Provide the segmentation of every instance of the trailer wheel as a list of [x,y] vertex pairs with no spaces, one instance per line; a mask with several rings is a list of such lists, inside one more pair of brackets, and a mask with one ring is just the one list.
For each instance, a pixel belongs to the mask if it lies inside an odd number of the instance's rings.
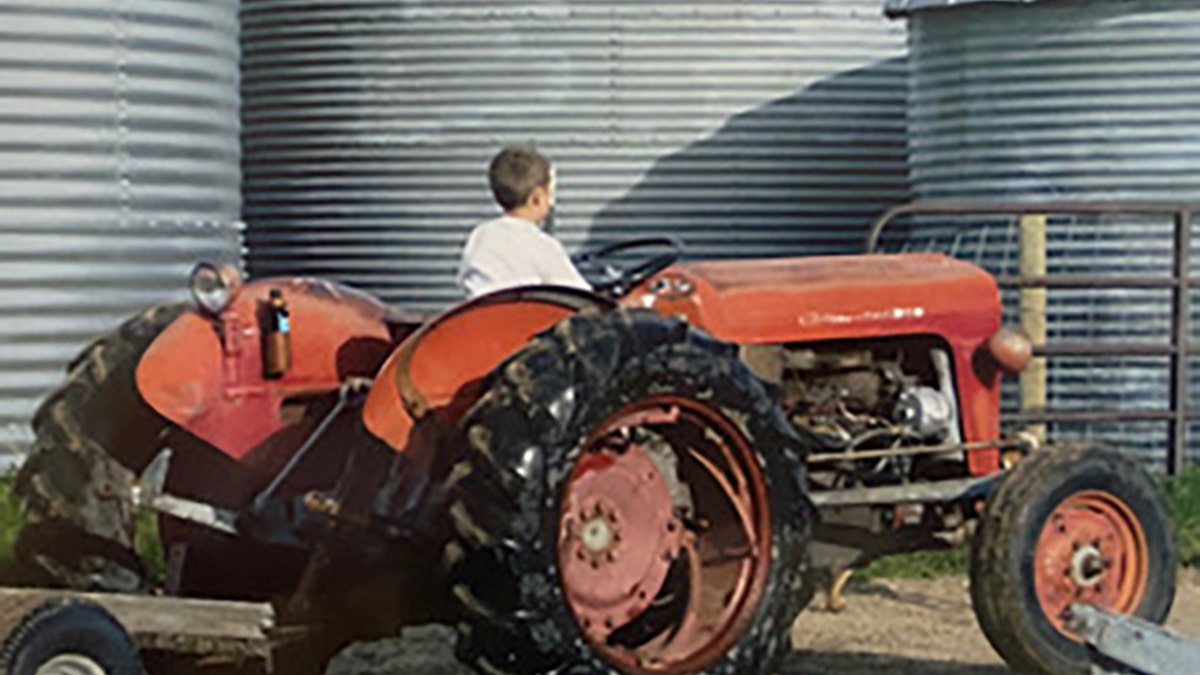
[[68,366],[66,379],[39,407],[32,422],[36,436],[30,454],[18,474],[14,490],[22,503],[25,519],[16,547],[21,584],[64,586],[80,590],[135,592],[145,589],[144,570],[134,550],[134,524],[129,495],[136,476],[158,452],[160,435],[168,423],[145,404],[136,390],[135,371],[140,358],[156,337],[185,310],[184,304],[150,308],[88,346]]
[[805,579],[811,510],[807,499],[803,441],[731,349],[682,323],[641,311],[582,312],[538,337],[492,376],[487,393],[461,423],[468,456],[452,473],[457,497],[449,511],[457,534],[446,555],[453,592],[463,607],[458,656],[482,672],[527,675],[557,673],[655,673],[675,675],[769,672],[790,648],[790,628],[807,597]]
[[1065,628],[1071,604],[1079,603],[1161,624],[1167,618],[1175,595],[1177,549],[1165,502],[1155,482],[1138,463],[1113,451],[1071,445],[1038,453],[1023,461],[1003,482],[988,503],[972,548],[970,570],[973,605],[982,629],[997,652],[1018,672],[1042,675],[1091,672],[1087,648]]
[[124,628],[103,608],[92,603],[73,601],[55,601],[32,611],[6,641],[3,654],[3,672],[7,675],[143,675],[144,671],[136,646]]

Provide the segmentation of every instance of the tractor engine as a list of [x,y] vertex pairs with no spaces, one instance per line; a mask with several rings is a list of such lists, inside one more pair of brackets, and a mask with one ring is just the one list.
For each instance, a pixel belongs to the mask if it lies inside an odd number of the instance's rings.
[[838,342],[781,346],[770,352],[743,354],[750,366],[780,388],[782,405],[792,423],[816,436],[821,454],[844,453],[847,461],[835,463],[839,485],[875,485],[895,482],[912,477],[912,457],[901,454],[857,460],[855,454],[873,451],[952,445],[960,442],[959,421],[947,351],[932,340],[898,340]]

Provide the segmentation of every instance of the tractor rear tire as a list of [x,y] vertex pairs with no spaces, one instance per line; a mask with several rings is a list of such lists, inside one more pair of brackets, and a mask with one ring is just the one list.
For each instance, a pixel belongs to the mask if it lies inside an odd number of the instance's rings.
[[39,407],[32,422],[36,437],[30,453],[16,477],[15,492],[23,505],[24,521],[16,546],[17,572],[23,582],[85,590],[135,592],[145,589],[145,572],[134,547],[134,519],[131,490],[139,474],[160,449],[162,434],[168,423],[144,402],[136,389],[135,372],[142,355],[158,335],[185,310],[184,304],[149,308],[84,349],[68,366],[66,379]]
[[995,649],[1014,670],[1032,675],[1082,674],[1092,672],[1088,649],[1065,628],[1070,604],[1079,602],[1160,624],[1167,619],[1174,598],[1178,560],[1176,543],[1165,502],[1157,484],[1136,461],[1112,451],[1081,446],[1066,446],[1035,453],[1015,468],[988,501],[972,546],[970,561],[971,595],[979,624]]
[[[729,465],[746,469],[742,492],[726,490],[724,494],[745,494],[755,479],[762,488],[753,513],[768,515],[756,527],[747,527],[744,549],[763,551],[735,564],[743,580],[753,573],[761,593],[720,595],[735,613],[719,615],[700,632],[724,625],[718,634],[660,671],[672,675],[768,673],[789,650],[793,620],[812,596],[806,582],[807,550],[812,512],[806,489],[805,444],[757,379],[739,362],[735,350],[676,320],[641,311],[589,309],[538,336],[490,377],[485,395],[460,423],[467,456],[451,473],[451,517],[456,534],[445,552],[453,593],[463,607],[457,656],[480,672],[520,675],[627,673],[633,671],[621,650],[646,648],[613,643],[635,625],[649,634],[660,627],[646,617],[668,597],[704,595],[676,590],[668,594],[669,576],[653,603],[627,625],[598,640],[597,624],[614,627],[606,618],[596,622],[581,618],[576,591],[570,591],[563,573],[576,554],[560,552],[567,545],[581,546],[588,535],[571,538],[575,488],[581,479],[641,450],[595,451],[596,434],[610,440],[630,430],[642,435],[644,424],[665,434],[685,434],[679,422],[641,422],[639,402],[676,401],[678,419],[698,419],[711,410],[745,457]],[[643,463],[637,476],[657,473],[674,486],[665,511],[680,503],[680,483],[696,498],[694,514],[713,532],[732,531],[704,512],[706,495],[715,494],[683,456],[655,468]],[[726,447],[687,426],[687,451]],[[628,539],[635,539],[633,520],[649,521],[655,514],[640,512],[631,520],[624,512],[620,521]],[[691,547],[687,563],[700,567],[706,543]],[[638,552],[619,543],[606,555],[635,558]],[[691,616],[712,610],[689,603],[677,616]],[[670,645],[684,628],[659,633]],[[608,541],[622,542],[613,510],[614,535]],[[685,456],[677,442],[666,453]],[[701,572],[688,572],[689,584],[703,577]],[[640,596],[654,598],[654,588]]]

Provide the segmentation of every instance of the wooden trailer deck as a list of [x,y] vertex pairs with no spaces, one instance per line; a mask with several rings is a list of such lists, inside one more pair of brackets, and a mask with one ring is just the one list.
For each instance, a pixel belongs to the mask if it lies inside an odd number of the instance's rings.
[[8,636],[32,610],[50,601],[62,599],[91,601],[107,609],[125,628],[141,649],[222,661],[269,660],[279,637],[274,610],[267,604],[168,597],[109,594],[90,594],[32,588],[0,588],[0,634]]

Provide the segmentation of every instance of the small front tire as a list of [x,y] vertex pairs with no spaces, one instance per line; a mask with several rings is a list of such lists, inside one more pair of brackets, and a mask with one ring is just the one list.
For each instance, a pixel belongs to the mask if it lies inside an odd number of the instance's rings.
[[1034,675],[1063,675],[1090,672],[1091,662],[1086,647],[1065,628],[1072,603],[1082,603],[1161,624],[1167,618],[1174,598],[1178,555],[1166,505],[1157,484],[1136,461],[1109,450],[1072,446],[1040,452],[1023,461],[1004,481],[988,502],[972,548],[970,569],[972,600],[981,627],[996,651],[1017,671]]

